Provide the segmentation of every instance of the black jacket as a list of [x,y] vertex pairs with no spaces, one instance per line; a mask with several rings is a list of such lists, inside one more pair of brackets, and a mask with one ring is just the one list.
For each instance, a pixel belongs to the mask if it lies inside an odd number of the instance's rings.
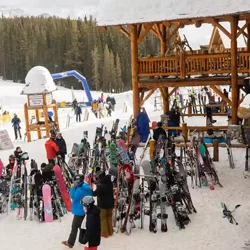
[[167,139],[167,136],[166,131],[162,128],[158,128],[154,130],[153,133],[153,139],[157,142],[158,139],[161,134],[164,135]]
[[98,207],[102,209],[109,209],[114,207],[114,199],[113,188],[113,184],[111,181],[111,176],[109,175],[104,176],[97,185],[97,187],[95,191],[93,192],[93,196],[97,196],[97,199]]
[[57,138],[56,141],[55,141],[59,149],[58,155],[59,153],[59,155],[63,154],[61,155],[66,155],[67,153],[67,148],[66,143],[64,139],[65,138],[60,137],[62,138]]
[[101,234],[100,215],[100,211],[97,206],[96,206],[93,204],[91,204],[87,211],[86,228],[86,232],[85,230],[84,237],[82,243],[84,244],[88,243],[88,246],[91,247],[96,247],[100,245],[101,238]]

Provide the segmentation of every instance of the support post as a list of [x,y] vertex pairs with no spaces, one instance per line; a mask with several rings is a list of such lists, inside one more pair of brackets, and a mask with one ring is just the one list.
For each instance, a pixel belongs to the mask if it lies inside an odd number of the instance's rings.
[[188,139],[188,130],[187,125],[188,124],[184,123],[182,125],[182,134],[185,138],[187,142]]
[[[163,56],[164,57],[166,53],[167,47],[167,41],[166,37],[167,33],[166,30],[166,26],[162,24],[160,25],[161,29],[162,39],[160,40],[161,44],[161,56]],[[164,114],[168,113],[169,111],[169,93],[168,88],[164,88],[166,89],[163,89],[164,95],[162,95],[163,101],[163,110]]]
[[28,110],[27,102],[24,106],[24,111],[26,126],[26,131],[27,141],[30,142],[31,142],[31,137],[29,125],[29,121]]
[[52,102],[54,105],[53,109],[54,113],[55,122],[57,126],[58,130],[59,131],[60,131],[59,120],[58,115],[58,111],[57,104],[55,100],[52,101]]
[[150,160],[152,160],[154,151],[155,151],[156,143],[156,141],[154,140],[150,140],[149,144],[150,146]]
[[[39,110],[37,109],[36,108],[35,113],[37,124],[39,124],[40,119],[39,114]],[[41,130],[39,127],[37,130],[38,139],[41,139],[42,137]]]
[[43,110],[44,116],[45,126],[46,134],[46,138],[49,138],[50,136],[50,127],[48,117],[48,110],[47,105],[46,94],[43,94]]
[[135,119],[138,113],[139,113],[140,107],[139,89],[138,86],[138,40],[137,25],[133,25],[131,29],[131,50],[132,68],[132,80],[133,98],[133,111],[134,117]]
[[238,107],[239,97],[239,91],[237,81],[237,35],[238,21],[238,17],[232,17],[232,19],[230,23],[231,31],[231,74],[232,94],[232,124],[237,125],[238,123],[237,111]]
[[247,35],[248,33],[247,42],[247,52],[250,52],[250,23],[248,23],[247,28]]
[[214,140],[213,143],[213,157],[215,162],[218,162],[219,160],[219,144],[218,140]]

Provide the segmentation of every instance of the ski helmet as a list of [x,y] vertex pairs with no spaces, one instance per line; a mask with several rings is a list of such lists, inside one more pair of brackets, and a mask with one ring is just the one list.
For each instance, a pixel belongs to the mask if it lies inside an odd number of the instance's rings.
[[94,204],[95,201],[94,200],[92,196],[85,196],[85,197],[81,199],[81,203],[85,206],[88,207],[89,205]]

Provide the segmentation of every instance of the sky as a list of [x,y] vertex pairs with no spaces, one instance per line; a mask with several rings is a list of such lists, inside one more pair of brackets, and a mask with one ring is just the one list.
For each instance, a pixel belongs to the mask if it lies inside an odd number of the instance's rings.
[[64,17],[69,17],[67,16],[75,17],[79,17],[77,16],[83,17],[86,15],[97,15],[97,7],[99,4],[100,0],[71,0],[73,1],[67,0],[8,0],[6,5],[6,0],[0,0],[0,7],[5,6],[13,8],[19,8],[30,14],[39,15],[37,14],[47,13],[51,15],[56,15]]

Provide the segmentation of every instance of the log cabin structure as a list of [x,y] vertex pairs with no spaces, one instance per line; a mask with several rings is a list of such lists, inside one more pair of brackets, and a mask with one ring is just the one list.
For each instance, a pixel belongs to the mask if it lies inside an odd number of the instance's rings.
[[[224,35],[223,37],[223,32],[216,26],[214,26],[209,44],[207,47],[208,52],[211,53],[219,53],[230,52],[230,46],[231,45],[227,46],[230,41],[228,37]],[[245,51],[247,51],[246,44],[246,38],[242,35],[238,37],[237,42],[237,47],[238,52]],[[240,41],[239,39],[240,37]],[[226,41],[227,40],[229,41]]]
[[[180,2],[176,0],[169,1],[159,0],[150,1],[144,0],[131,0],[123,1],[107,0],[100,4],[99,16],[97,20],[99,26],[105,29],[108,27],[116,27],[131,41],[133,105],[134,117],[138,114],[140,108],[144,103],[154,92],[159,87],[163,100],[163,109],[164,113],[169,112],[169,99],[176,89],[186,86],[208,86],[232,107],[232,124],[238,124],[237,110],[240,100],[239,95],[239,91],[242,86],[242,80],[250,71],[250,2],[243,0],[234,1],[224,0],[202,0],[183,0]],[[197,29],[206,23],[211,24],[223,32],[230,40],[231,47],[229,52],[217,53],[206,53],[192,54],[180,49],[175,55],[166,55],[168,43],[179,30],[187,25],[194,25]],[[161,45],[161,56],[157,57],[143,58],[138,58],[138,46],[149,32],[152,32],[155,36],[159,38]],[[242,34],[247,40],[246,51],[238,52],[237,39]],[[226,97],[217,86],[227,85],[231,83],[232,99]],[[231,25],[229,30],[225,29],[221,23],[227,22]],[[239,28],[238,21],[244,21],[244,26]],[[166,31],[171,28],[171,32]]]

